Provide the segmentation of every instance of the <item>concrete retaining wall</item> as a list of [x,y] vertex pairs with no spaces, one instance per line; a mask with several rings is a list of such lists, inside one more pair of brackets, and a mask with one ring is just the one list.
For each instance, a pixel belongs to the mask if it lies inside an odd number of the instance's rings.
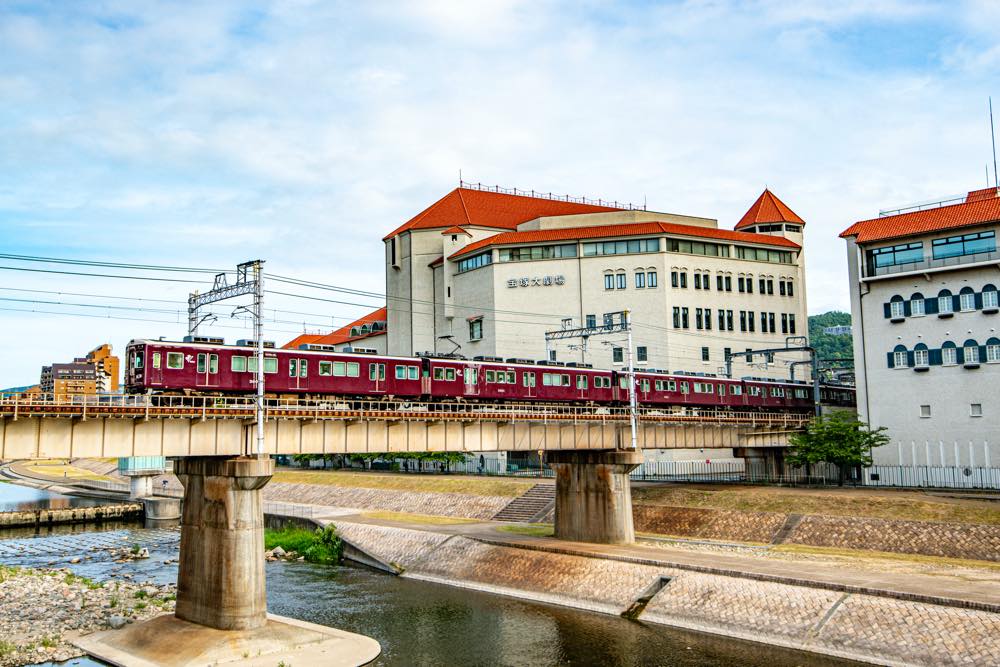
[[141,520],[143,515],[142,505],[138,503],[128,503],[95,507],[87,507],[60,509],[46,509],[5,512],[0,513],[0,527],[11,527],[49,525],[65,523],[79,523],[98,522],[112,520]]
[[633,608],[635,602],[665,579],[670,579],[638,614],[639,620],[884,665],[950,666],[1000,664],[1000,614],[863,594],[856,594],[602,558],[566,554],[485,543],[474,539],[392,527],[374,526],[337,521],[338,531],[362,550],[381,553],[380,558],[398,558],[405,567],[402,576],[609,614],[621,614]]
[[732,511],[696,508],[644,505],[633,505],[633,514],[636,532],[640,532],[709,539],[767,543],[771,541],[786,520],[786,515],[781,513]]
[[489,520],[513,499],[505,496],[483,496],[467,494],[401,491],[355,487],[278,482],[271,482],[263,491],[265,499],[279,501],[295,500],[293,502],[370,510],[380,510],[483,519]]

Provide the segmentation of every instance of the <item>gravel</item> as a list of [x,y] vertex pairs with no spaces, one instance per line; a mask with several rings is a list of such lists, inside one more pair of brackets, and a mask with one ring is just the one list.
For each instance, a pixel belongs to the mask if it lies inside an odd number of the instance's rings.
[[158,586],[145,582],[136,582],[114,579],[99,583],[78,576],[66,569],[31,569],[0,566],[0,667],[66,660],[84,654],[69,642],[77,636],[111,628],[120,628],[129,623],[148,619],[161,613],[174,611],[175,585]]

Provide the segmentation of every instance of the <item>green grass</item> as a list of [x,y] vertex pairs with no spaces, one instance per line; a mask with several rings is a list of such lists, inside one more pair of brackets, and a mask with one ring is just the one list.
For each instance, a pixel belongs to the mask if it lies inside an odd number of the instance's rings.
[[8,655],[15,652],[17,650],[17,646],[10,642],[4,640],[0,640],[0,657]]
[[344,546],[333,525],[313,530],[289,526],[281,530],[273,530],[269,529],[265,531],[265,548],[269,550],[279,546],[287,552],[294,551],[309,562],[325,564],[335,564],[340,562]]
[[554,528],[552,524],[533,524],[531,525],[516,525],[502,526],[497,529],[500,531],[521,535],[539,537],[551,537],[554,533]]
[[918,491],[834,488],[806,489],[775,487],[688,485],[643,486],[632,490],[633,502],[637,505],[657,505],[746,511],[792,513],[924,521],[974,523],[1000,525],[1000,503],[970,499],[959,499],[935,496]]
[[470,494],[515,497],[520,495],[536,484],[538,480],[529,480],[489,477],[396,474],[365,472],[308,470],[279,470],[273,477],[273,481],[281,482],[406,491]]

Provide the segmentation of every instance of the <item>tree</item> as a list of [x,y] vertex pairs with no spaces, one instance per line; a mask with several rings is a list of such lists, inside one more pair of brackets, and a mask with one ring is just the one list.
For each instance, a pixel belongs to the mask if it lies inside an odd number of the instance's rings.
[[823,462],[835,464],[839,467],[838,484],[843,486],[846,470],[852,466],[872,466],[872,450],[888,443],[890,439],[885,433],[886,427],[872,429],[869,425],[860,421],[852,414],[845,411],[814,419],[803,433],[792,436],[790,450],[785,459],[793,465],[808,465]]

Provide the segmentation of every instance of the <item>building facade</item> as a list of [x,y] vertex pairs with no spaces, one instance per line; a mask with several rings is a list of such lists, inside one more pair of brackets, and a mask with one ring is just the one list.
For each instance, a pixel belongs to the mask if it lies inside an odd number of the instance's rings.
[[75,359],[68,363],[57,363],[42,367],[39,388],[41,392],[62,395],[74,395],[118,392],[120,387],[120,378],[119,373],[120,359],[112,354],[111,344],[104,344],[92,350],[84,357]]
[[1000,257],[995,242],[1000,220],[1000,189],[971,191],[963,198],[855,223],[840,235],[847,241],[859,417],[873,426],[885,426],[892,443],[874,451],[875,463],[911,466],[957,466],[968,468],[1000,465],[1000,401],[995,390],[1000,379],[1000,308],[998,302]]
[[[493,357],[586,364],[607,369],[625,363],[624,336],[593,336],[545,344],[545,332],[568,327],[598,327],[624,310],[631,311],[636,365],[641,367],[716,374],[724,371],[725,352],[740,353],[753,349],[784,347],[787,337],[807,335],[805,260],[802,245],[803,221],[768,190],[763,193],[733,230],[721,229],[715,219],[604,206],[459,187],[385,238],[389,354],[454,353],[470,358]],[[741,356],[733,362],[733,376],[789,377],[788,362],[802,357],[788,354],[778,359],[758,355],[749,363]]]

